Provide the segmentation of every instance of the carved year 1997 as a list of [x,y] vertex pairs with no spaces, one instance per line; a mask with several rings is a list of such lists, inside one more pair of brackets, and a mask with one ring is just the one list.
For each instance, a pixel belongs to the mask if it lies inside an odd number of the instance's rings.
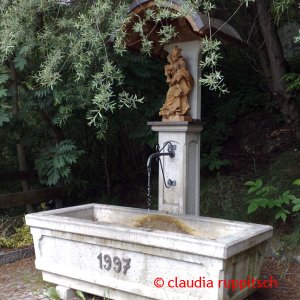
[[113,256],[112,258],[109,254],[104,254],[100,253],[97,258],[99,259],[99,265],[100,269],[105,269],[106,271],[110,271],[112,268],[116,273],[120,273],[122,270],[123,268],[123,274],[126,275],[128,270],[129,268],[130,270],[130,265],[131,259],[129,258],[121,258],[117,256]]

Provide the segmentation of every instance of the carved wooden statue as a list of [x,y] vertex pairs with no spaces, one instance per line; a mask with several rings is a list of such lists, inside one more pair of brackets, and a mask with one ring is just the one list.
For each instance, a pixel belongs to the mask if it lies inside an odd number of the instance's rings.
[[188,96],[192,89],[194,80],[193,78],[187,69],[185,60],[181,54],[181,49],[175,46],[172,51],[167,58],[169,63],[165,67],[166,82],[168,83],[169,87],[164,105],[160,110],[159,115],[163,117],[163,121],[191,121],[192,119],[188,114],[190,107],[188,101]]

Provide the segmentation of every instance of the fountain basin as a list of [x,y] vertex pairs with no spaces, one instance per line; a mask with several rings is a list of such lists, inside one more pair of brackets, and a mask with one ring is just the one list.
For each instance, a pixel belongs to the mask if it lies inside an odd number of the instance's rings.
[[272,235],[272,227],[268,226],[195,216],[166,214],[155,211],[95,204],[79,206],[26,215],[26,224],[30,226],[33,237],[36,256],[36,268],[42,271],[43,279],[48,282],[112,299],[177,299],[228,300],[244,299],[255,289],[251,286],[235,287],[235,282],[228,280],[245,280],[258,279],[262,266],[266,242]]

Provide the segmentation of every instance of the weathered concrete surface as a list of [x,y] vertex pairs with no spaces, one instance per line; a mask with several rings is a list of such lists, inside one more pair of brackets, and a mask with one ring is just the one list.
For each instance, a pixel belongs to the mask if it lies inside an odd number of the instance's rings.
[[60,299],[65,300],[72,300],[76,295],[75,291],[72,289],[65,287],[61,286],[57,286],[56,289],[57,292],[60,298]]
[[[31,228],[33,236],[36,255],[36,268],[42,270],[44,280],[63,286],[114,299],[173,299],[232,300],[243,299],[253,291],[248,288],[231,291],[217,287],[218,280],[258,278],[264,258],[265,242],[272,236],[272,227],[268,226],[237,222],[201,217],[172,215],[182,227],[187,228],[191,234],[164,231],[165,222],[161,231],[148,228],[140,228],[134,227],[143,219],[155,215],[159,215],[163,219],[171,216],[139,209],[125,208],[103,205],[92,204],[82,206],[27,215],[26,222]],[[200,277],[213,281],[214,288],[182,288],[168,287],[167,283],[176,278],[187,280],[196,280]],[[155,287],[155,278],[163,278],[165,285],[160,288]]]

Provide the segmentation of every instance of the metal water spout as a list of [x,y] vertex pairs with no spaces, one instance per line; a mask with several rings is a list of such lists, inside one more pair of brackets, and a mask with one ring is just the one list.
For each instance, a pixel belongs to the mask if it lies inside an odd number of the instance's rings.
[[[158,151],[150,155],[147,161],[147,170],[148,178],[147,197],[148,209],[150,209],[151,203],[151,166],[153,159],[155,159],[159,161],[159,165],[160,165],[163,177],[164,183],[166,188],[169,188],[173,186],[176,186],[176,181],[174,180],[168,179],[168,182],[166,182],[164,172],[160,158],[162,156],[169,156],[170,158],[174,158],[175,156],[176,145],[174,145],[169,141],[163,144],[165,145],[160,150],[159,145],[156,148],[157,150]],[[167,152],[162,151],[167,147]]]
[[[164,146],[160,151],[159,146],[156,147],[157,150],[158,151],[150,155],[147,161],[147,171],[150,171],[151,173],[151,165],[152,161],[154,158],[158,158],[161,156],[168,156],[172,158],[175,156],[175,152],[176,146],[174,145],[170,142],[166,142]],[[167,145],[168,145],[168,152],[162,152]]]

